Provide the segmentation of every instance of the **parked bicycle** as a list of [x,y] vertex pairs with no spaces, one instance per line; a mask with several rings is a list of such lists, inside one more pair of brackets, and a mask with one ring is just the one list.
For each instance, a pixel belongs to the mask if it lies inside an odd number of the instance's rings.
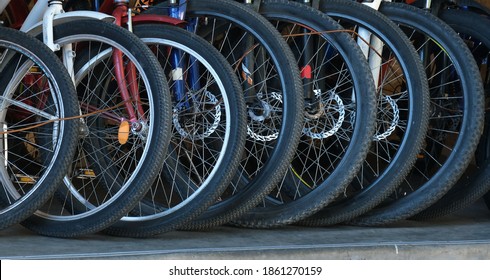
[[[33,33],[42,33],[45,42],[53,51],[61,50],[61,56],[77,87],[80,111],[83,116],[79,136],[77,152],[70,166],[68,174],[56,195],[30,218],[24,221],[23,225],[36,232],[47,235],[65,237],[77,236],[98,231],[117,221],[131,209],[143,196],[153,182],[163,162],[166,151],[161,149],[162,145],[166,147],[170,141],[171,105],[167,83],[159,64],[148,47],[135,36],[126,30],[111,23],[100,20],[113,21],[105,14],[86,11],[69,12],[63,13],[61,1],[39,0],[32,8],[21,29]],[[78,183],[71,183],[73,178],[77,179]],[[15,0],[9,7],[15,6]],[[133,69],[125,73],[126,68]],[[76,68],[83,64],[84,68]]]
[[32,214],[51,197],[68,170],[69,163],[75,152],[75,145],[78,128],[77,121],[71,119],[78,115],[75,90],[67,71],[50,49],[35,38],[10,28],[0,27],[0,162],[0,230],[20,222]]

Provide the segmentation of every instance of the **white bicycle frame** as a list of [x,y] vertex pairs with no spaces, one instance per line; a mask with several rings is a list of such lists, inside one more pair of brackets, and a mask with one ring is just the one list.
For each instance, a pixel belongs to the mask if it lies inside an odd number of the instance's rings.
[[1,14],[9,3],[11,1],[2,1],[4,0],[0,1],[0,12]]
[[[57,44],[54,43],[53,28],[55,25],[82,19],[93,19],[114,22],[114,18],[111,16],[103,13],[91,11],[76,11],[64,12],[61,0],[38,0],[27,17],[20,30],[29,34],[36,35],[42,32],[43,34],[43,41],[51,50],[56,51],[62,49],[63,57],[63,62],[74,82],[73,60],[74,54],[71,45],[65,45],[61,47]],[[0,14],[4,10],[11,0],[0,0]]]

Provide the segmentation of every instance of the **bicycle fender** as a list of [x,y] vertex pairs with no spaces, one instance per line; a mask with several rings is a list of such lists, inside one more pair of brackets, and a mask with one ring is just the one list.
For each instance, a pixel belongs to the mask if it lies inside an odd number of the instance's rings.
[[[83,19],[89,19],[102,20],[108,22],[114,22],[115,20],[113,16],[102,13],[91,11],[71,11],[60,14],[54,16],[53,25],[54,26],[65,23]],[[42,33],[43,30],[42,21],[41,21],[26,31],[26,33],[36,36]]]

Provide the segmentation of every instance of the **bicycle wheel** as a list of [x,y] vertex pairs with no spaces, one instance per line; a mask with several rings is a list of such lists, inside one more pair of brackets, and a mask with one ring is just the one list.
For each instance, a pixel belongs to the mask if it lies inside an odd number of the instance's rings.
[[259,12],[270,21],[283,35],[295,55],[302,72],[306,101],[302,138],[287,172],[280,183],[263,201],[260,205],[233,222],[241,226],[264,228],[289,224],[309,216],[327,205],[344,192],[348,185],[354,178],[366,156],[373,136],[376,118],[376,93],[371,72],[364,56],[349,33],[345,33],[340,25],[324,14],[303,4],[285,1],[262,1]]
[[452,29],[439,19],[424,11],[408,5],[396,3],[383,3],[379,11],[398,24],[407,35],[423,58],[423,62],[427,73],[431,95],[431,108],[429,128],[423,149],[415,166],[410,172],[400,187],[379,207],[365,215],[351,222],[361,225],[373,225],[384,224],[411,217],[430,206],[442,197],[455,183],[463,173],[470,162],[483,129],[484,112],[483,108],[484,100],[482,81],[475,62],[469,50],[462,40]]
[[[198,36],[182,29],[170,26],[150,24],[134,26],[134,33],[150,47],[160,62],[166,75],[172,77],[169,86],[174,97],[173,122],[173,130],[171,144],[165,164],[157,180],[145,197],[131,213],[105,231],[110,234],[137,237],[142,237],[164,232],[180,227],[201,213],[216,201],[229,184],[237,170],[244,150],[246,134],[246,109],[240,82],[229,64],[213,46]],[[183,68],[179,78],[175,76],[176,65]],[[178,94],[184,82],[185,95]],[[173,61],[178,52],[179,64]]]
[[[370,65],[373,73],[379,73],[377,79],[378,103],[377,130],[367,158],[364,162],[360,171],[341,197],[315,215],[300,223],[312,226],[324,226],[344,222],[367,212],[379,204],[397,188],[413,166],[423,143],[427,131],[429,107],[429,93],[426,74],[417,53],[405,34],[392,22],[386,17],[372,8],[352,1],[338,0],[325,0],[320,3],[320,10],[338,21],[344,28],[359,32],[354,36],[361,36],[373,45],[378,43],[373,39],[378,39],[381,46],[378,56],[373,49],[367,55],[370,59]],[[363,40],[358,39],[358,44],[362,47],[367,47]]]
[[78,132],[78,120],[64,120],[78,115],[75,89],[67,72],[57,57],[40,41],[16,30],[0,27],[0,122],[1,126],[0,153],[1,164],[0,169],[0,230],[20,222],[29,216],[51,197],[67,171],[70,160],[74,156],[76,139]]
[[[75,81],[81,112],[84,116],[76,154],[64,179],[64,183],[53,198],[31,217],[22,223],[26,227],[40,234],[61,237],[73,237],[99,231],[116,222],[133,208],[145,194],[155,179],[163,163],[167,146],[170,140],[171,116],[171,101],[166,80],[158,62],[146,45],[134,35],[120,27],[106,22],[91,20],[82,20],[58,25],[54,29],[55,42],[62,46],[70,44],[77,54],[73,59],[75,74]],[[123,100],[125,93],[130,97]]]
[[[489,127],[490,113],[486,112],[484,135],[481,139],[475,154],[475,159],[466,170],[462,177],[449,192],[433,205],[413,217],[415,219],[432,219],[458,211],[470,205],[478,200],[490,190],[490,149],[487,136]],[[490,101],[490,73],[488,73],[488,62],[490,58],[490,31],[487,26],[490,26],[490,18],[473,12],[456,9],[447,9],[440,12],[438,16],[456,31],[462,37],[466,44],[470,49],[479,67],[483,79],[486,99],[485,103],[487,108]]]
[[[245,5],[227,0],[192,0],[187,2],[186,20],[190,22],[197,20],[197,34],[213,44],[225,57],[240,78],[247,106],[248,123],[245,152],[240,161],[240,167],[229,186],[216,202],[201,215],[180,229],[195,230],[210,228],[230,221],[238,217],[259,203],[262,198],[279,182],[294,154],[302,128],[303,94],[299,72],[294,56],[275,28],[265,19]],[[167,14],[166,3],[162,3],[147,12]]]

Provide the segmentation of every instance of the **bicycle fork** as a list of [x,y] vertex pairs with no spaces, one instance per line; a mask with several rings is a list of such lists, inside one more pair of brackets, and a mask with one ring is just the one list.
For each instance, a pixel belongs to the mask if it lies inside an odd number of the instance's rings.
[[[172,69],[171,72],[172,73],[171,77],[173,84],[171,88],[176,102],[177,110],[191,108],[190,99],[186,98],[186,90],[183,70],[185,66],[184,63],[182,51],[172,48],[170,52],[171,64]],[[170,0],[169,12],[169,16],[177,19],[184,20],[185,16],[186,6],[187,4],[185,0],[180,2],[176,0]],[[199,68],[195,58],[192,57],[188,59],[190,68],[188,72],[188,78],[191,86],[191,90],[197,90],[199,87],[198,74]],[[197,21],[187,23],[186,29],[195,33]]]
[[[136,69],[134,64],[130,62],[124,68],[124,59],[121,51],[117,49],[113,49],[112,57],[115,68],[115,75],[118,86],[121,92],[121,96],[125,104],[125,105],[133,131],[138,132],[143,128],[141,121],[147,121],[139,119],[144,116],[144,110],[142,106],[136,74]],[[112,15],[115,17],[117,26],[122,26],[122,18],[125,16],[131,17],[130,16],[131,11],[128,11],[129,0],[114,0],[115,7]],[[132,102],[136,102],[136,111],[134,107]],[[130,18],[128,20],[128,26],[131,26],[130,22]]]

